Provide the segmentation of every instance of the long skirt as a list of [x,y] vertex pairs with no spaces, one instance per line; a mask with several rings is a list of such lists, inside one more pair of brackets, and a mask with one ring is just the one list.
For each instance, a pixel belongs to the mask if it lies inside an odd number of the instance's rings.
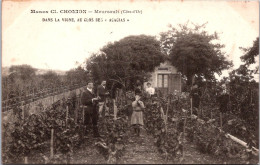
[[141,111],[133,111],[131,118],[131,125],[142,125],[143,126],[144,125],[143,118],[143,112]]

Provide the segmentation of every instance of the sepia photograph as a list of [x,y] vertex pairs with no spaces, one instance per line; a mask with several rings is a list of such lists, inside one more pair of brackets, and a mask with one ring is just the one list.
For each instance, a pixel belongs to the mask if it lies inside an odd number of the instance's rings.
[[2,0],[2,25],[1,110],[1,164],[8,164],[259,164],[259,0],[218,1],[204,0],[80,0]]

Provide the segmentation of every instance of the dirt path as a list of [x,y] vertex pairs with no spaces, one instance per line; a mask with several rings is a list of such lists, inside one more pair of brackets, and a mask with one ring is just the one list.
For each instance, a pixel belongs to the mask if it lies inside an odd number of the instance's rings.
[[165,162],[158,152],[156,146],[154,146],[154,139],[152,136],[148,135],[147,134],[145,130],[141,130],[141,134],[140,137],[138,137],[134,134],[132,130],[130,130],[129,133],[129,140],[127,145],[126,146],[126,150],[124,156],[121,158],[119,163],[122,164],[165,164]]
[[89,136],[86,136],[83,143],[80,147],[79,149],[78,149],[74,152],[70,162],[72,164],[106,164],[106,160],[105,159],[99,152],[95,146],[96,145],[94,145],[97,140],[92,137],[92,135],[87,135]]
[[[141,136],[139,137],[135,136],[132,131],[133,130],[129,130],[128,133],[129,137],[123,157],[121,157],[118,163],[121,164],[159,164],[166,163],[160,155],[157,150],[156,146],[154,146],[154,138],[151,136],[146,134],[146,133],[143,129],[141,132]],[[91,136],[93,135],[88,135],[79,149],[73,153],[70,163],[73,164],[106,164],[107,162],[94,145],[95,141],[98,141]]]
[[130,134],[129,141],[126,147],[126,150],[124,155],[121,159],[119,163],[122,164],[213,164],[222,164],[226,161],[225,160],[212,157],[211,155],[203,154],[198,151],[197,150],[195,145],[187,141],[185,141],[184,146],[184,154],[183,161],[179,162],[175,162],[171,160],[166,161],[157,150],[157,148],[154,144],[154,140],[156,140],[151,136],[153,135],[148,135],[145,130],[142,130],[141,135],[140,137],[135,136],[133,132],[131,131],[128,133]]
[[[156,146],[154,144],[154,139],[151,135],[147,134],[145,130],[143,129],[139,138],[134,134],[132,130],[129,130],[128,133],[129,137],[124,154],[120,159],[118,163],[121,164],[226,164],[224,163],[231,164],[235,163],[238,164],[244,164],[238,160],[234,159],[230,159],[226,160],[220,157],[215,157],[211,155],[201,153],[196,149],[196,145],[188,141],[185,141],[184,146],[184,155],[183,160],[179,162],[175,162],[171,160],[166,161],[161,155],[158,151]],[[70,163],[73,164],[107,164],[107,162],[103,156],[98,151],[94,144],[97,140],[92,137],[92,135],[88,135],[79,149],[76,150],[72,155]]]

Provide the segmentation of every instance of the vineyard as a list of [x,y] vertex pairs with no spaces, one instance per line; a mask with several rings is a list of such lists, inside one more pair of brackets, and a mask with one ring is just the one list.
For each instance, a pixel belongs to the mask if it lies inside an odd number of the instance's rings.
[[[134,161],[124,162],[129,159],[133,159],[139,155],[142,159],[138,163],[143,163],[156,158],[158,162],[163,163],[200,163],[204,161],[197,161],[206,156],[209,162],[222,163],[258,163],[258,158],[252,145],[249,144],[247,148],[231,140],[219,126],[219,119],[217,114],[211,114],[211,118],[199,118],[195,115],[191,115],[190,106],[190,100],[189,96],[181,95],[176,96],[170,95],[166,98],[155,97],[151,98],[145,95],[142,99],[145,103],[144,118],[145,125],[142,130],[142,137],[135,137],[132,132],[129,122],[129,114],[131,114],[131,103],[134,97],[133,92],[128,92],[125,97],[122,96],[118,98],[116,104],[118,111],[116,119],[114,115],[114,106],[113,101],[109,99],[108,105],[110,110],[109,115],[99,119],[99,127],[101,138],[94,138],[90,135],[84,136],[83,132],[84,128],[83,121],[83,113],[80,107],[79,96],[74,103],[71,99],[63,99],[56,102],[46,109],[37,114],[30,115],[26,120],[22,120],[21,114],[18,114],[21,120],[18,120],[12,129],[7,123],[3,125],[5,128],[4,139],[2,143],[3,149],[2,163],[34,163],[47,164],[51,163],[55,164],[66,163],[80,164],[89,163],[130,163]],[[133,158],[127,157],[133,149],[133,143],[138,142],[138,140],[147,147],[144,151],[133,150],[137,155],[133,154]],[[196,158],[190,158],[189,153],[195,154],[199,155],[197,160],[191,161]],[[150,148],[155,148],[153,152],[155,156],[150,157],[152,153]],[[191,151],[193,145],[195,152]],[[148,143],[147,139],[153,140]],[[73,104],[77,105],[74,108]]]
[[[128,14],[141,14],[140,17],[129,17],[125,23],[106,25],[106,18],[99,17],[93,22],[101,22],[85,28],[78,24],[83,20],[78,17],[76,26],[71,25],[58,27],[58,23],[35,26],[31,26],[39,32],[31,33],[27,26],[20,26],[19,21],[35,23],[36,17],[29,18],[33,12],[20,12],[29,9],[26,5],[18,5],[12,2],[4,2],[6,9],[2,12],[9,13],[11,8],[22,13],[16,20],[13,13],[11,18],[6,25],[4,32],[4,56],[2,68],[1,100],[2,114],[2,163],[9,164],[155,164],[259,164],[259,38],[256,16],[258,9],[255,5],[245,7],[251,3],[220,3],[219,8],[231,11],[211,14],[218,5],[206,2],[195,3],[190,5],[175,4],[156,2],[149,5],[153,15],[151,19],[144,19],[148,13],[140,8],[147,2],[140,5],[131,1],[131,5],[123,4],[127,7],[136,6],[140,9],[134,11],[113,9],[106,11],[88,9],[88,14]],[[66,6],[75,5],[100,8],[107,7],[106,2],[87,5],[72,2]],[[52,28],[62,30],[50,37],[42,36],[49,31],[53,32]],[[67,10],[62,14],[84,14],[73,10]],[[133,21],[137,23],[132,27],[127,26]],[[40,4],[29,4],[32,8]],[[120,6],[120,2],[115,2],[115,6]],[[207,5],[212,8],[204,11]],[[56,5],[63,5],[59,1]],[[98,30],[98,34],[92,32]],[[37,12],[48,13],[47,11]],[[53,9],[50,13],[55,13]]]
[[13,97],[2,101],[2,111],[4,112],[21,106],[38,100],[44,98],[49,97],[47,96],[52,96],[56,95],[79,88],[83,86],[85,84],[74,84],[72,85],[62,86],[50,88],[45,88],[41,90],[37,91],[38,90],[34,90],[30,93],[31,92],[26,92],[29,94],[25,95],[17,95]]

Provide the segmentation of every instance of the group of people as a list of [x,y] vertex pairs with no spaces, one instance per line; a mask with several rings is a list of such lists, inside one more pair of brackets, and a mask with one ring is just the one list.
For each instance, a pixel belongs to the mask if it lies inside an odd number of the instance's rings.
[[[97,88],[96,94],[93,89],[94,85],[92,81],[88,82],[84,92],[82,94],[81,99],[81,103],[83,107],[84,113],[84,124],[86,127],[85,134],[88,134],[92,125],[94,137],[100,137],[98,129],[98,119],[104,115],[108,115],[108,107],[106,106],[106,102],[107,98],[110,94],[106,87],[106,81],[102,81],[102,82]],[[131,118],[131,124],[134,129],[134,131],[139,137],[141,128],[144,124],[143,119],[143,112],[145,108],[144,103],[140,100],[144,92],[151,97],[156,96],[155,90],[148,81],[146,89],[143,91],[141,83],[136,83],[135,92],[135,100],[131,104]],[[197,84],[194,84],[190,94],[192,98],[192,106],[194,109],[194,114],[197,115],[200,103],[200,99],[202,94]],[[224,93],[225,94],[220,95],[218,101],[220,105],[220,111],[226,111],[229,99],[229,95]],[[176,96],[176,91],[175,94]]]
[[[98,129],[98,120],[102,117],[104,112],[107,114],[108,108],[106,105],[106,101],[108,96],[110,94],[106,88],[106,81],[102,81],[102,82],[97,88],[97,92],[95,93],[93,87],[94,89],[94,84],[91,80],[90,82],[88,82],[81,96],[81,102],[84,113],[83,114],[85,129],[85,134],[88,134],[90,131],[91,126],[92,126],[93,132],[93,136],[96,137],[100,137],[100,135]],[[137,88],[135,90],[135,99],[132,103],[132,111],[133,109],[131,116],[131,124],[133,127],[134,131],[136,135],[140,136],[141,127],[144,125],[143,118],[143,111],[145,107],[144,103],[141,101],[142,93],[141,89]],[[151,83],[147,83],[147,87],[145,91],[146,92],[151,96],[155,95],[155,90],[152,86],[151,88]]]
[[[86,127],[85,134],[88,134],[89,132],[90,125],[92,125],[94,138],[95,137],[100,137],[100,135],[98,129],[98,121],[99,117],[101,117],[104,106],[107,108],[105,104],[106,98],[109,94],[109,92],[107,92],[106,85],[106,81],[102,81],[101,85],[98,86],[97,90],[97,94],[95,94],[93,89],[94,85],[94,83],[90,81],[91,82],[88,82],[84,92],[82,94],[81,99],[81,103],[83,107],[84,114],[83,119],[84,117],[84,124]],[[97,109],[98,106],[98,111]]]

